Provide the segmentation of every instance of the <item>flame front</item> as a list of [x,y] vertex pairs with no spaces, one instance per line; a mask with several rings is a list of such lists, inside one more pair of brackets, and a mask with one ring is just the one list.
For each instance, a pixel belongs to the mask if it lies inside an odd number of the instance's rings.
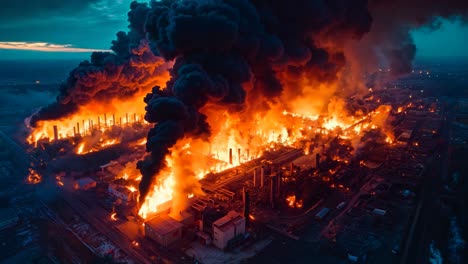
[[[349,111],[345,100],[335,95],[338,85],[334,84],[316,83],[316,87],[312,85],[305,78],[298,83],[304,83],[300,95],[285,92],[277,102],[270,101],[265,108],[259,109],[256,103],[257,99],[248,94],[245,110],[241,111],[232,111],[214,103],[208,103],[199,111],[207,116],[207,121],[211,127],[211,133],[208,138],[201,139],[187,137],[180,139],[165,157],[166,167],[159,172],[151,186],[148,195],[140,202],[139,215],[143,218],[171,207],[177,211],[187,206],[189,197],[203,195],[199,182],[206,174],[219,172],[260,157],[267,151],[275,150],[284,145],[304,150],[304,154],[309,154],[313,148],[318,148],[312,139],[317,137],[328,138],[338,137],[349,142],[352,151],[358,148],[362,136],[372,130],[379,130],[383,133],[385,141],[390,144],[395,140],[387,121],[392,108],[388,105],[381,105],[366,111],[361,110]],[[38,122],[28,138],[29,144],[36,144],[40,141],[51,141],[57,136],[57,140],[68,139],[74,143],[74,152],[80,155],[98,151],[120,143],[122,139],[114,132],[136,125],[142,125],[146,130],[150,127],[142,118],[145,112],[144,104],[141,99],[148,89],[131,98],[123,99],[116,98],[107,103],[97,103],[93,102],[81,107],[77,113],[65,119]],[[117,178],[130,179],[136,183],[141,180],[141,174],[136,170],[136,166],[133,162],[131,167],[122,172]],[[290,196],[288,201],[289,207],[302,208],[302,201]],[[142,148],[147,142],[147,138],[139,138],[131,145]],[[126,187],[132,192],[137,192],[137,188],[133,185]],[[411,105],[397,108],[398,114]],[[54,134],[54,126],[58,128]]]

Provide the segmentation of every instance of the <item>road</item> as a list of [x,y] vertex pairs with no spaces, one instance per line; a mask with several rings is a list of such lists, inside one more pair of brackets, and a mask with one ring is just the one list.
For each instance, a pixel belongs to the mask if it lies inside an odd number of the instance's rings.
[[429,251],[429,245],[434,237],[431,234],[434,227],[436,229],[434,212],[437,212],[437,201],[439,198],[442,185],[442,180],[447,174],[449,170],[449,155],[448,146],[450,131],[450,120],[444,112],[444,120],[441,131],[441,137],[444,142],[435,153],[432,163],[429,165],[423,178],[423,183],[416,211],[406,237],[403,247],[402,255],[400,263],[403,264],[424,263],[428,263]]

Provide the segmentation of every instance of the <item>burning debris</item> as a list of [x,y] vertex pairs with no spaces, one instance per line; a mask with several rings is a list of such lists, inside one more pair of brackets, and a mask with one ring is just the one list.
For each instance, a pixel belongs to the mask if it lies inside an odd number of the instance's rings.
[[26,181],[27,181],[28,184],[37,184],[41,182],[42,180],[42,179],[41,175],[37,173],[34,169],[30,168],[29,169],[29,173]]
[[286,201],[289,207],[294,208],[302,208],[303,206],[303,201],[299,199],[300,200],[296,200],[296,196],[295,195],[291,195],[286,197]]

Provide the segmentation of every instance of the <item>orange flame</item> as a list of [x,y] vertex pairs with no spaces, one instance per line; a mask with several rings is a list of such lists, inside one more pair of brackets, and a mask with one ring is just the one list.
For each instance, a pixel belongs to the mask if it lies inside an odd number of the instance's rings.
[[302,208],[303,206],[303,201],[301,200],[297,200],[295,195],[291,195],[286,197],[286,201],[289,207],[294,208]]
[[29,168],[29,173],[26,181],[30,184],[37,184],[41,182],[42,181],[42,177],[34,170],[35,169]]

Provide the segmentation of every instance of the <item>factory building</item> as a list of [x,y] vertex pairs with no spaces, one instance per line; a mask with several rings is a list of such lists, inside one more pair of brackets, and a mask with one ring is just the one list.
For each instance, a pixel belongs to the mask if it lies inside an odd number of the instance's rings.
[[214,222],[213,225],[213,244],[217,247],[221,249],[225,249],[228,245],[230,241],[239,236],[245,233],[245,227],[246,223],[245,218],[238,213],[234,211],[230,211],[228,214]]
[[183,225],[167,215],[161,215],[163,216],[158,216],[146,222],[144,230],[145,232],[145,236],[153,240],[162,246],[167,247],[176,242],[180,240],[182,236],[182,229]]

